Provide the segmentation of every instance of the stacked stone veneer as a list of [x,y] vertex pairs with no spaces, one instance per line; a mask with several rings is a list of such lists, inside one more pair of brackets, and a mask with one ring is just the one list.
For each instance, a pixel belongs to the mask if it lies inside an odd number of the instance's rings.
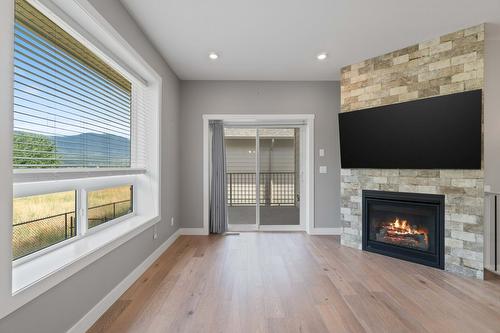
[[[477,89],[482,89],[484,72],[484,25],[478,25],[355,64],[343,68],[341,72],[341,112],[351,112],[361,109]],[[464,275],[483,278],[483,241],[484,181],[484,170],[409,170],[387,169],[341,169],[341,216],[343,227],[341,241],[343,245],[361,248],[362,238],[362,190],[376,190],[441,194],[445,194],[445,269]]]

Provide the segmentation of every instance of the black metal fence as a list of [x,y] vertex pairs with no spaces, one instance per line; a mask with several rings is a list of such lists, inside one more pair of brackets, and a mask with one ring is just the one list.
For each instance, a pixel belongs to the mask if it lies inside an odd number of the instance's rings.
[[124,200],[102,205],[101,205],[88,208],[87,218],[88,222],[88,229],[96,226],[107,222],[132,212],[132,207],[131,200]]
[[13,258],[17,259],[40,250],[44,248],[70,238],[76,235],[76,220],[75,211],[51,216],[13,224]]
[[[13,247],[13,258],[17,259],[73,237],[77,235],[77,221],[75,211],[55,215],[17,223],[13,225],[13,237],[12,241]],[[89,207],[87,212],[88,222],[88,227],[91,228],[132,212],[132,200],[125,200],[97,206]]]
[[[295,172],[261,172],[259,178],[259,201],[261,206],[294,206],[297,200],[295,186],[296,183]],[[227,173],[227,202],[229,206],[251,206],[256,205],[256,173]]]

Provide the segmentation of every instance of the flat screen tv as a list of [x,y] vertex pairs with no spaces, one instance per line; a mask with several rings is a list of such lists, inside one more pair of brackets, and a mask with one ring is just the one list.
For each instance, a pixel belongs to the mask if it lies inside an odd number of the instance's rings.
[[349,112],[339,114],[339,121],[341,156],[341,168],[421,169],[481,169],[482,121],[482,90],[465,92]]

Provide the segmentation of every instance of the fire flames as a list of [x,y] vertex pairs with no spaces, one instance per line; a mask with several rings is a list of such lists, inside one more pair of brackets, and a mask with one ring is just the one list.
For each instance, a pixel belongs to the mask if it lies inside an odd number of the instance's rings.
[[391,230],[394,234],[402,234],[400,235],[409,234],[426,234],[426,231],[415,228],[410,225],[407,220],[401,220],[397,217],[392,223],[391,222],[387,228],[387,229],[390,233]]
[[389,223],[384,226],[384,240],[391,243],[415,248],[428,249],[428,232],[426,229],[413,226],[406,220],[396,218],[395,220]]

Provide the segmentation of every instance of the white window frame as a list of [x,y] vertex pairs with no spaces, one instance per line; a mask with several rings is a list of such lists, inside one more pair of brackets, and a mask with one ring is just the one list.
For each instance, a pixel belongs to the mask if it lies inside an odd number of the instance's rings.
[[[10,136],[0,144],[0,173],[6,176],[0,179],[0,229],[0,318],[4,317],[121,245],[159,222],[161,214],[160,195],[161,146],[160,133],[161,128],[162,84],[161,76],[136,52],[87,0],[28,0],[34,6],[104,59],[133,81],[143,84],[148,93],[147,141],[148,145],[146,168],[112,169],[102,169],[12,170],[12,122],[13,116],[12,83],[0,87],[1,106],[7,111],[0,114],[0,136]],[[78,216],[87,203],[86,191],[113,187],[123,185],[133,185],[133,212],[89,230],[79,230],[76,236],[12,262],[12,222],[4,223],[12,220],[12,199],[17,197],[73,190],[77,190]],[[7,47],[0,52],[2,56],[8,55],[10,61],[0,67],[7,70],[0,74],[1,79],[11,78],[13,71],[13,51]],[[13,44],[13,26],[0,26],[10,34],[3,42]],[[82,226],[83,218],[79,216],[78,225]],[[8,19],[6,24],[13,24]]]
[[300,133],[304,144],[299,148],[304,155],[300,162],[304,163],[303,169],[304,171],[304,184],[301,183],[301,202],[300,215],[301,225],[297,226],[272,226],[261,228],[261,230],[274,231],[297,231],[297,229],[304,229],[309,234],[315,233],[314,210],[314,181],[315,177],[314,154],[314,114],[202,114],[203,128],[203,225],[202,234],[209,235],[209,212],[210,190],[210,137],[209,120],[221,120],[230,125],[245,125],[258,127],[263,125],[270,126],[301,126],[304,130]]
[[79,179],[69,179],[53,181],[13,183],[14,191],[14,198],[48,194],[71,191],[75,191],[75,211],[77,227],[77,232],[75,236],[59,242],[37,251],[12,261],[14,268],[55,250],[72,242],[77,241],[84,237],[132,217],[136,215],[135,202],[133,199],[133,211],[130,213],[107,222],[90,229],[88,227],[87,211],[88,209],[88,192],[121,186],[133,185],[133,198],[135,198],[136,185],[137,183],[134,176],[112,176],[114,177]]
[[[104,186],[102,185],[90,187],[84,189],[80,192],[82,197],[80,201],[84,203],[81,208],[82,223],[81,224],[84,230],[82,230],[82,235],[89,235],[93,233],[101,231],[103,229],[125,220],[134,216],[136,216],[135,204],[136,190],[136,186],[135,178],[132,178],[130,181],[125,183],[121,182],[115,185],[111,185]],[[88,227],[88,220],[87,216],[88,210],[88,193],[90,192],[118,187],[122,186],[133,186],[132,195],[132,212],[103,223],[91,228]]]
[[[46,254],[62,246],[64,246],[76,240],[79,235],[77,234],[75,237],[69,238],[34,252],[22,257],[12,261],[12,268],[17,266],[25,263],[38,257]],[[71,188],[63,189],[60,187],[57,191],[42,192],[38,192],[40,193],[26,195],[27,196],[36,195],[40,195],[71,191],[75,191],[75,216],[77,216],[77,228],[79,224],[78,208],[79,192],[77,189]],[[24,197],[25,195],[17,196],[15,194],[13,198]],[[13,193],[16,193],[15,189]]]

